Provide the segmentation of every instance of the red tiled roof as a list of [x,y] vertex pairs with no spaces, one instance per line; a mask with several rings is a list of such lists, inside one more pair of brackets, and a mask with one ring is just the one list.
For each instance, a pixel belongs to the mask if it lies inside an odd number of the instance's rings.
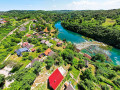
[[52,50],[49,48],[45,51],[45,55],[48,55]]
[[47,26],[44,30],[44,32],[50,32],[47,30]]
[[40,35],[38,34],[37,32],[36,36]]
[[30,34],[25,35],[28,37],[32,35]]
[[8,21],[3,21],[5,23]]
[[51,87],[55,90],[58,86],[64,77],[62,75],[58,69],[56,69],[51,75],[49,78],[49,83]]
[[91,59],[93,58],[89,55],[85,53],[84,56],[84,57],[88,57],[87,58]]
[[22,45],[22,47],[24,47],[28,45],[28,42],[24,42]]
[[36,49],[32,49],[32,52],[36,51],[34,50]]

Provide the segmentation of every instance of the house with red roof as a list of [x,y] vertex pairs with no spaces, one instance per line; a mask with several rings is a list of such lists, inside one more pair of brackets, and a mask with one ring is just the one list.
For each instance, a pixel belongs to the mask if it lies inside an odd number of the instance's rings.
[[63,43],[62,42],[58,42],[57,45],[58,47],[62,45]]
[[25,35],[28,37],[29,37],[32,35],[30,34]]
[[48,79],[49,85],[53,90],[56,90],[59,85],[63,79],[64,78],[63,74],[64,75],[66,71],[61,67],[60,67],[54,71],[50,76]]
[[33,45],[31,45],[27,42],[24,42],[22,45],[23,49],[25,47],[29,49],[33,47]]
[[26,47],[29,43],[28,42],[24,42],[22,45],[22,47]]
[[49,32],[47,28],[47,26],[44,30],[45,33]]
[[51,51],[52,51],[49,47],[44,53],[47,57],[48,55]]

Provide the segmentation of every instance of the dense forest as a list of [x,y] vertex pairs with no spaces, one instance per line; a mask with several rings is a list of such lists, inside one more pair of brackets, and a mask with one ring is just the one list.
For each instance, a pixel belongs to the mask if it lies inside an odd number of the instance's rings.
[[111,45],[115,47],[120,48],[120,9],[116,9],[118,10],[108,10],[104,11],[106,10],[92,11],[73,11],[69,13],[67,13],[66,17],[62,18],[63,19],[62,22],[62,26],[67,29],[81,34],[83,35],[94,39],[105,43]]

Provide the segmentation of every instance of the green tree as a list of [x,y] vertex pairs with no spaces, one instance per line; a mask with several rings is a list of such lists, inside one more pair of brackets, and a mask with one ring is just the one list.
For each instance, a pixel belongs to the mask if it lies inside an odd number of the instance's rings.
[[99,53],[94,56],[92,58],[93,61],[100,60],[101,62],[105,62],[106,58],[105,55]]
[[5,80],[5,79],[4,75],[0,74],[0,88],[2,88],[4,84]]

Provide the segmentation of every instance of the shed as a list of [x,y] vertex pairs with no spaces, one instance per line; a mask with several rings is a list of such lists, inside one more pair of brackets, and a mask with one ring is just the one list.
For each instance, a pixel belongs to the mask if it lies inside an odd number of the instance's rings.
[[73,86],[72,86],[70,83],[66,89],[67,90],[75,90]]
[[39,58],[43,57],[44,54],[43,53],[38,56]]
[[41,42],[43,45],[46,41],[47,40],[42,40]]
[[35,49],[32,49],[32,52],[35,52]]

